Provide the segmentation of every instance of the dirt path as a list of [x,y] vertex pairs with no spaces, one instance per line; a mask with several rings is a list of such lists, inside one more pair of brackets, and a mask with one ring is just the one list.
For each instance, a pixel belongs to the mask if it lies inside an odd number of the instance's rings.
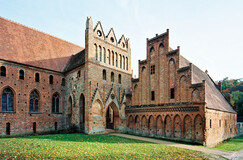
[[132,139],[141,140],[143,141],[155,143],[167,145],[175,147],[183,148],[198,151],[200,151],[204,153],[212,155],[221,156],[228,159],[235,160],[243,160],[243,150],[235,152],[231,151],[223,151],[215,149],[211,149],[199,146],[197,146],[186,144],[181,144],[179,143],[162,140],[155,139],[151,138],[138,136],[125,134],[117,133],[113,133],[110,135],[114,135],[118,136]]

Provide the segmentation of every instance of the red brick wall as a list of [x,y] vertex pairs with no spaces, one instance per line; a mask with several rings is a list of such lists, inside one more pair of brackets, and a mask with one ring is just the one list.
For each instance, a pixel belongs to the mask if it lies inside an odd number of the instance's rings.
[[[64,88],[61,84],[63,75],[57,72],[48,71],[22,65],[12,64],[14,63],[1,62],[0,66],[6,66],[6,77],[0,77],[0,102],[2,97],[2,91],[7,87],[11,88],[14,94],[14,112],[9,113],[3,112],[0,103],[0,132],[2,136],[6,136],[6,123],[10,122],[11,131],[10,135],[16,135],[20,134],[33,133],[33,123],[36,122],[37,132],[55,131],[55,122],[57,122],[58,130],[65,129],[65,119],[63,115],[63,106]],[[39,113],[29,113],[29,100],[30,94],[34,89],[38,91],[39,95]],[[51,109],[52,103],[52,95],[57,92],[60,98],[59,103],[60,113],[52,113]],[[24,70],[25,74],[24,80],[19,80],[19,71],[20,69]],[[40,82],[35,82],[35,73],[40,73]],[[53,75],[54,79],[52,85],[49,84],[49,75]]]

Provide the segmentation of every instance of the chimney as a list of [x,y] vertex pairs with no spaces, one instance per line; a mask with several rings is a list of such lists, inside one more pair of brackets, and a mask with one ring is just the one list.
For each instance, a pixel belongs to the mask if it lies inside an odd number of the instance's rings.
[[222,92],[222,85],[221,81],[219,81],[217,86],[220,92]]
[[208,74],[208,70],[205,70],[205,73]]

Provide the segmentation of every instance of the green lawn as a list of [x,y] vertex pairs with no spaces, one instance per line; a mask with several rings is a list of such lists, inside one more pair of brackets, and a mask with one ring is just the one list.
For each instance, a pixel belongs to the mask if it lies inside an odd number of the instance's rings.
[[128,139],[120,137],[108,135],[94,135],[72,134],[58,134],[54,135],[43,135],[33,136],[14,138],[0,138],[0,159],[209,159],[206,155],[200,152],[193,151],[179,148],[166,146],[161,144],[155,144],[136,140]]
[[237,137],[239,138],[235,138],[231,140],[225,142],[215,147],[215,149],[218,149],[228,151],[238,151],[243,150],[243,137]]

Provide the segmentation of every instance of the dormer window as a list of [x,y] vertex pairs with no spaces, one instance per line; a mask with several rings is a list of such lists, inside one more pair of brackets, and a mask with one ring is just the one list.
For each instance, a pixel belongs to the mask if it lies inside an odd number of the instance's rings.
[[112,36],[110,39],[113,44],[114,42],[114,38]]
[[98,29],[97,34],[100,38],[102,36],[102,32],[99,30]]

